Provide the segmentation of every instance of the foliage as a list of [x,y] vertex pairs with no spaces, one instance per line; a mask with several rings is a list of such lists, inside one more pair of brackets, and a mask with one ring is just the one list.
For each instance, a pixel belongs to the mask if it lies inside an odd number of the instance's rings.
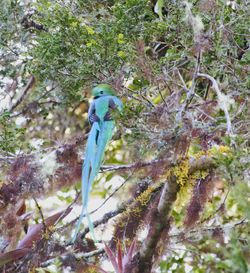
[[[47,233],[44,225],[49,213],[60,207],[77,208],[85,143],[90,127],[87,118],[91,88],[100,83],[109,83],[116,89],[118,97],[123,101],[124,107],[121,113],[116,112],[112,115],[116,121],[116,132],[106,152],[104,165],[94,184],[91,198],[105,199],[106,213],[94,223],[99,231],[100,242],[105,244],[114,266],[121,268],[121,249],[118,245],[119,263],[111,255],[119,241],[128,246],[137,237],[137,250],[129,257],[126,272],[212,272],[247,272],[247,258],[249,214],[249,139],[248,97],[249,89],[249,24],[247,8],[247,1],[210,1],[116,0],[29,1],[3,0],[0,12],[0,197],[1,264],[3,272],[58,272],[68,269],[72,272],[91,272],[95,269],[88,264],[98,264],[105,272],[105,257],[101,256],[102,251],[86,236],[88,229],[84,227],[74,246],[68,245],[75,226],[75,219],[67,220]],[[39,229],[35,245],[31,245],[32,237],[28,224]],[[17,248],[24,240],[29,240],[25,248]],[[48,205],[52,196],[58,205]],[[118,207],[111,207],[111,201],[115,201]],[[113,235],[106,236],[106,231],[112,231]]]
[[10,122],[10,113],[6,110],[5,110],[1,112],[0,126],[1,130],[0,137],[0,147],[2,151],[6,152],[6,154],[10,153],[14,154],[20,150],[24,150],[25,148],[23,144],[24,144],[24,142],[22,138],[24,136],[25,132],[25,128],[19,128],[14,124]]

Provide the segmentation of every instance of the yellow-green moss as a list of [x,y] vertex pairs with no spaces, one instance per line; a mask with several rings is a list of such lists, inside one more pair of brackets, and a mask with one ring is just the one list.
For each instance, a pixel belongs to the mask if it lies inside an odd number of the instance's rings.
[[182,159],[181,163],[173,168],[173,173],[177,179],[177,183],[182,186],[184,186],[188,180],[188,174],[190,166],[189,165],[189,158],[188,155],[183,161]]

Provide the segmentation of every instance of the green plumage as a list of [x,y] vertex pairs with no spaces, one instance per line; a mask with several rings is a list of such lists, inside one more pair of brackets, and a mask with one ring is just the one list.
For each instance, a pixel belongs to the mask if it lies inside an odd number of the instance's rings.
[[115,96],[115,91],[110,85],[106,84],[100,84],[91,91],[94,97],[94,101],[91,104],[88,113],[88,119],[92,126],[88,139],[87,144],[82,172],[82,195],[83,205],[82,210],[72,242],[73,244],[75,240],[85,213],[87,217],[89,225],[90,233],[91,231],[94,240],[96,241],[93,228],[93,225],[90,219],[87,209],[88,199],[95,176],[98,174],[103,159],[107,144],[111,139],[113,134],[115,123],[110,114],[110,109],[121,110],[122,106],[122,102]]

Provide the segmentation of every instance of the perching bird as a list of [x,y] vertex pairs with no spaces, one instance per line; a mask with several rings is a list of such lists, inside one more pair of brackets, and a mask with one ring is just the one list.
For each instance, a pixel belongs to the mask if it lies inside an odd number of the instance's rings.
[[107,144],[111,140],[114,130],[115,123],[111,116],[110,109],[117,110],[122,110],[122,103],[115,95],[115,91],[110,85],[106,84],[100,84],[92,89],[92,95],[94,96],[94,100],[91,104],[88,113],[88,120],[92,127],[90,132],[88,138],[85,154],[85,158],[82,169],[82,179],[81,183],[82,200],[83,204],[81,214],[79,218],[76,230],[72,241],[73,244],[75,240],[80,227],[80,225],[85,213],[88,220],[89,229],[92,234],[94,240],[96,241],[94,234],[93,225],[90,219],[87,209],[88,199],[91,189],[94,180],[100,169],[103,158]]

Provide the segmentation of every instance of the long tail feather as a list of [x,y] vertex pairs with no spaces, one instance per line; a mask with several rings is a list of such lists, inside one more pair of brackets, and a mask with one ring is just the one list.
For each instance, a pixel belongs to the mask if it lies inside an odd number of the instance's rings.
[[89,231],[91,232],[94,242],[97,242],[94,231],[94,227],[92,222],[90,218],[90,216],[87,210],[86,212],[86,217],[88,221]]
[[[95,122],[92,127],[88,138],[86,150],[85,154],[85,158],[82,170],[82,177],[81,186],[82,200],[83,204],[82,209],[74,235],[72,241],[72,243],[74,243],[76,239],[82,220],[84,216],[84,213],[87,214],[87,206],[90,189],[92,185],[90,172],[92,172],[92,167],[95,163],[96,159],[96,154],[97,148],[96,137],[98,133],[99,135],[100,128],[97,122]],[[89,228],[93,236],[93,231],[92,233],[93,229]],[[90,225],[91,220],[88,224]],[[92,226],[93,228],[93,223]]]
[[114,122],[112,121],[107,121],[102,123],[100,127],[101,127],[99,133],[98,131],[98,136],[96,146],[95,154],[93,157],[95,162],[91,161],[91,172],[89,177],[88,184],[84,184],[84,191],[82,190],[84,193],[83,200],[83,205],[86,209],[86,214],[88,221],[89,229],[95,242],[96,242],[93,226],[89,215],[87,211],[87,209],[88,197],[89,197],[93,182],[100,169],[100,168],[105,151],[108,143],[112,137],[114,129]]
[[73,245],[75,241],[80,227],[82,220],[84,216],[84,213],[85,209],[86,208],[82,207],[82,210],[80,215],[79,218],[75,232],[71,242]]
[[84,215],[86,215],[88,221],[89,229],[95,242],[96,242],[93,225],[91,221],[89,213],[87,211],[88,198],[90,193],[95,176],[98,174],[106,148],[107,144],[112,137],[114,129],[114,121],[104,121],[100,126],[96,121],[92,127],[88,139],[87,146],[85,154],[85,160],[83,165],[82,174],[82,189],[81,187],[82,195],[82,200],[83,204],[81,213],[78,222],[76,230],[71,243],[74,243],[80,227]]

